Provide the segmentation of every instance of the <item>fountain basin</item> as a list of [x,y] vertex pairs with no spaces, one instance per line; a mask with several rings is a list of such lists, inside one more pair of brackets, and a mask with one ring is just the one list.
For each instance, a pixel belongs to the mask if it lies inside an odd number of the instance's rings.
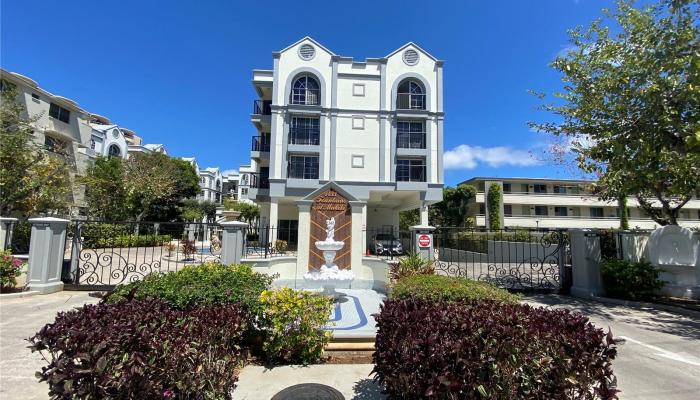
[[318,249],[322,251],[337,251],[341,249],[344,245],[344,241],[330,241],[327,240],[323,241],[316,241],[315,244]]

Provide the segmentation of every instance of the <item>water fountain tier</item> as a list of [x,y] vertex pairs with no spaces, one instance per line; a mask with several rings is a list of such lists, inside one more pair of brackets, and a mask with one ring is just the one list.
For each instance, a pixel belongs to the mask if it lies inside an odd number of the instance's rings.
[[316,241],[315,246],[323,252],[325,264],[318,269],[304,274],[304,280],[322,283],[324,289],[324,293],[332,295],[335,294],[335,288],[338,284],[351,282],[354,278],[354,274],[350,269],[341,270],[334,262],[337,251],[343,248],[344,241],[334,241],[334,234],[335,218],[326,220],[327,230],[326,228],[327,238],[323,241]]

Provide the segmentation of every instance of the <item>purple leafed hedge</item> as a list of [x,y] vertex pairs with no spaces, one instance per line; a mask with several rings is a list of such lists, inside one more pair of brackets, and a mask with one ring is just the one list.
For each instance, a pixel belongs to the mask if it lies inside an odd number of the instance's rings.
[[611,333],[596,328],[583,316],[564,310],[553,310],[518,304],[506,304],[489,301],[457,302],[431,302],[410,298],[387,300],[376,317],[378,325],[373,372],[376,380],[384,384],[391,399],[464,399],[479,398],[502,399],[615,399],[616,390],[608,386],[613,376],[611,364],[616,352]]
[[87,305],[75,310],[59,313],[54,323],[48,324],[30,339],[32,351],[40,351],[50,364],[37,373],[40,379],[49,383],[51,397],[55,399],[74,398],[116,399],[145,398],[159,399],[178,398],[196,399],[229,397],[243,359],[239,346],[248,327],[248,314],[237,304],[212,305],[179,311],[162,300],[133,300],[109,304]]

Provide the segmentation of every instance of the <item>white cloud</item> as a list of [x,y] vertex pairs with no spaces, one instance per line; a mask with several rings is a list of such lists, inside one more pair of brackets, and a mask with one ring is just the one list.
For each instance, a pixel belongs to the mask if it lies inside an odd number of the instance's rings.
[[533,157],[530,151],[514,149],[509,147],[502,146],[492,147],[471,146],[463,144],[444,152],[444,165],[445,169],[474,169],[480,164],[485,164],[491,167],[498,167],[506,165],[523,166],[530,166],[539,165],[541,162]]
[[239,173],[238,169],[228,169],[226,170],[221,171],[222,175],[237,174]]

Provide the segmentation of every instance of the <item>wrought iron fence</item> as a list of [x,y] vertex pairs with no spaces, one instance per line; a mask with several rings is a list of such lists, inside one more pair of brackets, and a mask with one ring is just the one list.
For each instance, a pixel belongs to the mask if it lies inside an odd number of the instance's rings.
[[297,252],[298,236],[298,227],[290,224],[284,227],[256,226],[248,227],[245,232],[244,258],[254,259],[257,258],[263,259],[275,257],[290,256],[296,256]]
[[115,285],[128,283],[140,280],[152,273],[173,272],[189,265],[220,261],[222,232],[217,223],[166,222],[115,222],[93,221],[72,221],[67,237],[62,278],[68,289],[88,290],[107,289]]
[[435,268],[437,273],[491,282],[498,286],[514,290],[566,290],[570,284],[570,271],[571,265],[569,239],[565,230],[531,229],[505,230],[487,230],[444,227],[434,231]]

